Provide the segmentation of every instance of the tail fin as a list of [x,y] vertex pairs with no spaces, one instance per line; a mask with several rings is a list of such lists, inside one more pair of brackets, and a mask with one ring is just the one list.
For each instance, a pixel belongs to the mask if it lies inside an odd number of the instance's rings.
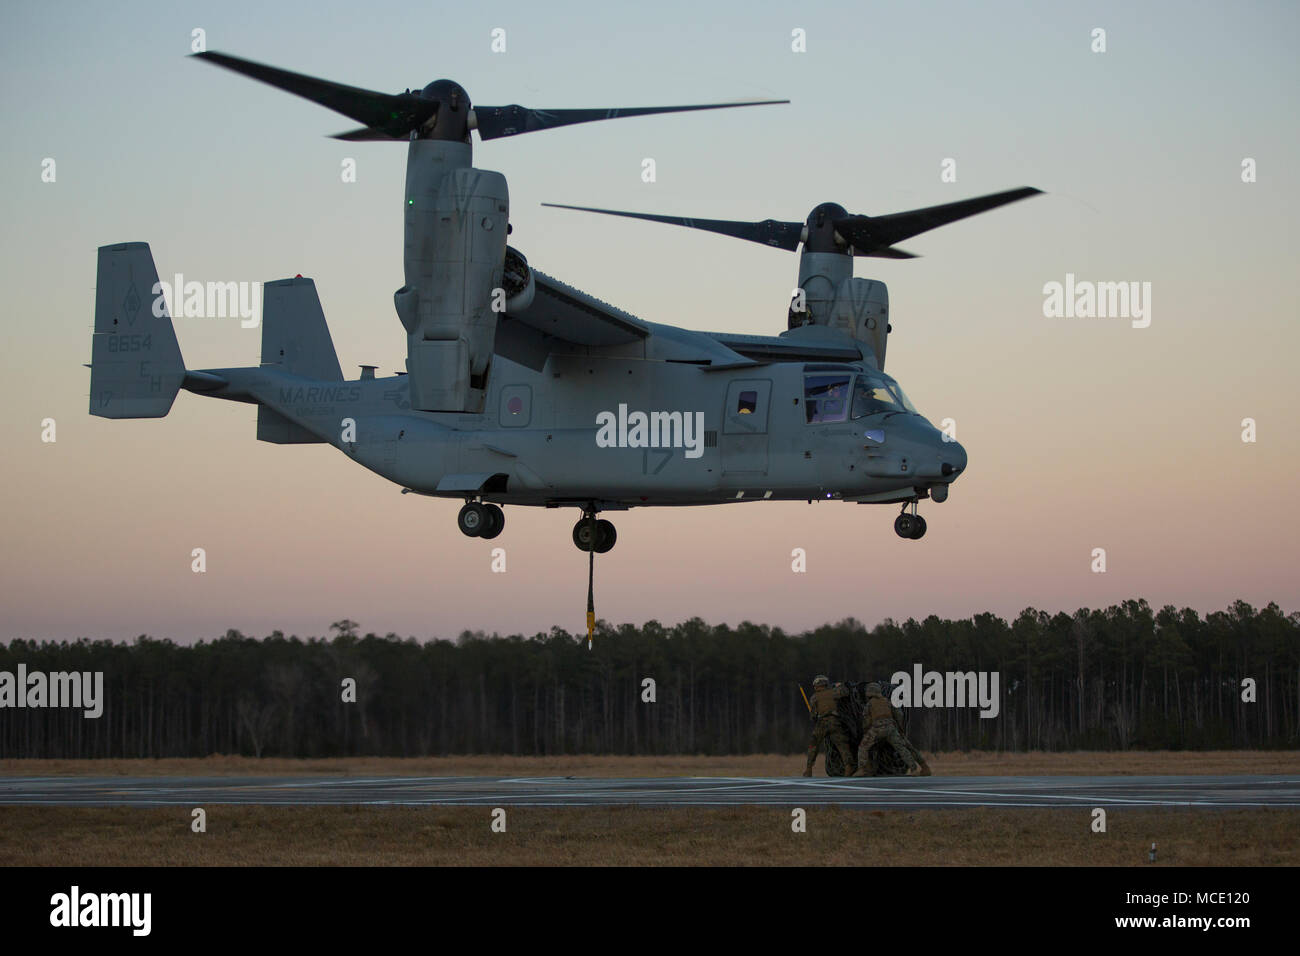
[[288,372],[318,381],[343,381],[342,373],[313,280],[299,277],[268,282],[263,286],[262,333],[262,365],[277,365]]
[[99,247],[94,326],[92,341],[90,414],[108,418],[146,418],[167,416],[186,372],[148,243],[132,242]]
[[[342,382],[343,376],[313,280],[299,277],[268,282],[263,286],[262,333],[262,366],[279,366],[287,372],[317,381]],[[281,444],[318,443],[325,441],[262,404],[258,408],[257,435],[258,440]]]

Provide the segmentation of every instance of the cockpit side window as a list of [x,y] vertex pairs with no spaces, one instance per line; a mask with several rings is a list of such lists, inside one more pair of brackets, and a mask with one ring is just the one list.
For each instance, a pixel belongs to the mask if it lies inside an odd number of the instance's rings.
[[805,374],[805,404],[806,422],[810,424],[842,422],[847,420],[850,397],[850,384],[852,376],[846,373]]
[[907,406],[903,400],[882,381],[873,381],[866,376],[859,376],[855,383],[852,416],[854,420],[872,415],[891,412],[896,413],[904,411]]

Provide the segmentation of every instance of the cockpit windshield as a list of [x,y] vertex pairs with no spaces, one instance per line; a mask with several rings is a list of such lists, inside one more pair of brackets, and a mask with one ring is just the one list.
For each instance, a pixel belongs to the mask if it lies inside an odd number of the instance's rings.
[[916,409],[908,399],[896,382],[889,378],[860,375],[855,379],[852,418],[857,419],[883,413],[900,413],[905,411],[917,413]]
[[906,410],[914,414],[920,414],[918,410],[910,400],[897,381],[890,378],[886,377],[889,387],[898,398]]

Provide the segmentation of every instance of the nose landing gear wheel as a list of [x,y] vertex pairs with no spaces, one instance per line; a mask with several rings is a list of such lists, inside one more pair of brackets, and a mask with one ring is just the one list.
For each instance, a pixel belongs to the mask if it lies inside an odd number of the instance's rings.
[[915,540],[924,536],[927,526],[924,518],[917,514],[905,511],[895,519],[894,528],[896,534],[903,538]]
[[481,504],[471,502],[463,506],[458,515],[458,526],[462,533],[470,537],[477,537],[484,536],[484,532],[491,527],[491,520],[487,507]]

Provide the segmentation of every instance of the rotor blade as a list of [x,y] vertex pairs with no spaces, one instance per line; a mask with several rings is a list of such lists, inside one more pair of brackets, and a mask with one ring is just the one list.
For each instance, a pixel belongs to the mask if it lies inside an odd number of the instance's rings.
[[405,141],[406,137],[396,137],[377,129],[369,127],[363,127],[337,134],[332,134],[330,138],[346,141]]
[[895,259],[906,259],[919,258],[920,256],[905,251],[896,247],[888,247],[864,253],[855,251],[855,256],[865,256]]
[[394,138],[403,136],[429,119],[437,109],[437,103],[408,93],[393,95],[344,85],[265,65],[214,51],[204,51],[194,56],[310,100]]
[[800,241],[804,224],[800,222],[783,222],[770,219],[754,223],[722,220],[697,219],[547,203],[542,206],[591,212],[685,226],[748,240],[790,251],[796,250]]
[[878,255],[879,251],[901,241],[946,224],[1022,199],[1042,193],[1038,188],[1026,187],[936,206],[876,217],[857,215],[834,221],[835,230],[854,248],[856,254],[862,256]]
[[784,104],[790,100],[744,101],[714,104],[656,107],[594,109],[570,109],[548,110],[532,109],[513,104],[499,107],[475,106],[476,127],[482,139],[486,140],[587,122],[625,117],[749,106]]

